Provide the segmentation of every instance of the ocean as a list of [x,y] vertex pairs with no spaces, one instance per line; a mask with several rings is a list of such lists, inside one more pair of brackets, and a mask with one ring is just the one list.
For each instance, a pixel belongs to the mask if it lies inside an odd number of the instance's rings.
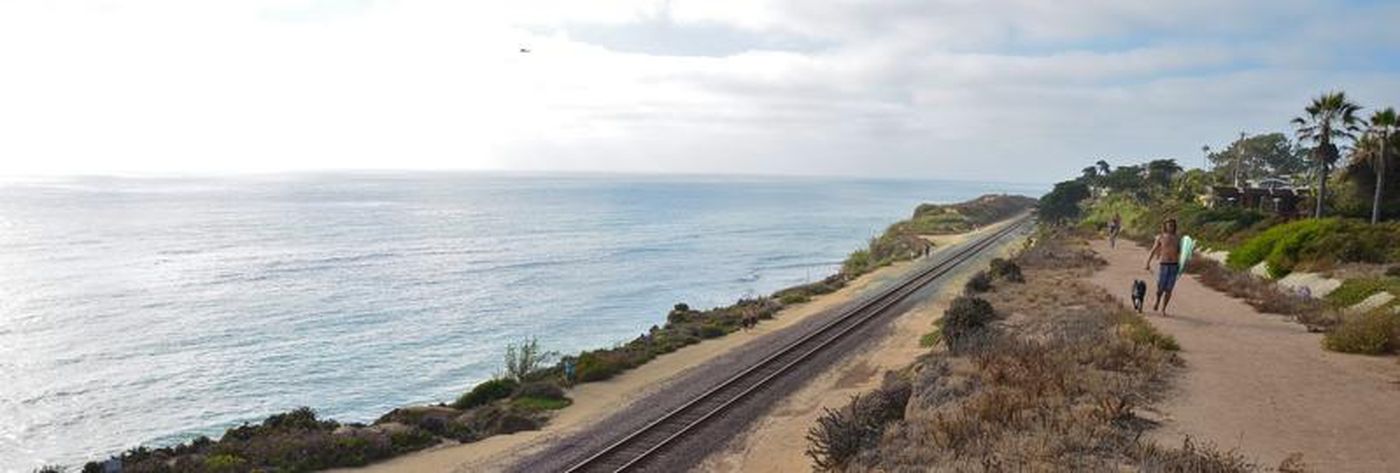
[[211,178],[78,177],[0,182],[0,471],[29,471],[43,464],[76,464],[140,445],[168,445],[305,405],[341,421],[369,421],[397,406],[449,400],[499,370],[505,345],[535,336],[545,348],[565,353],[617,344],[663,322],[675,302],[708,308],[833,274],[845,255],[923,202],[956,202],[987,193],[1043,194],[1045,185],[940,181],[711,176],[528,175],[473,173],[337,173]]

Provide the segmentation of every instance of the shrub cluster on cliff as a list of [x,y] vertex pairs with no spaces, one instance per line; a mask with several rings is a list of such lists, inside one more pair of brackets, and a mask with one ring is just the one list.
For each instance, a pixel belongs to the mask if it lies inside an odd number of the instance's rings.
[[413,426],[379,424],[372,426],[360,424],[340,424],[334,421],[319,419],[310,408],[301,408],[286,413],[270,416],[260,424],[248,424],[228,429],[218,442],[204,436],[178,446],[157,449],[135,448],[104,462],[90,462],[84,466],[83,473],[101,473],[107,471],[105,464],[112,463],[120,466],[119,471],[130,473],[283,471],[298,472],[337,467],[365,465],[373,461],[424,448],[439,441],[432,433]]
[[721,336],[740,329],[745,320],[754,321],[771,318],[783,305],[771,298],[742,299],[734,305],[706,310],[695,310],[684,304],[677,304],[667,316],[667,322],[661,327],[654,326],[646,333],[617,347],[582,352],[577,358],[576,373],[578,382],[586,382],[603,380],[647,362],[658,356],[704,340]]
[[202,436],[188,443],[166,448],[135,448],[103,462],[90,462],[83,467],[84,472],[105,472],[108,464],[130,473],[199,472],[235,473],[264,471],[301,472],[331,468],[360,466],[445,442],[471,442],[494,435],[537,429],[548,418],[548,412],[569,405],[557,371],[544,365],[552,354],[540,350],[537,342],[532,339],[507,347],[504,376],[479,384],[450,405],[420,406],[395,409],[369,424],[356,423],[342,424],[333,420],[319,419],[313,410],[305,407],[271,416],[259,424],[246,424],[229,429],[217,441]]

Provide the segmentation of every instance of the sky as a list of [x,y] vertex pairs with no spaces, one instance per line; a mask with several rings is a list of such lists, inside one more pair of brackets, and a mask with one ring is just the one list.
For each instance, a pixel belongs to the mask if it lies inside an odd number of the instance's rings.
[[1072,176],[1097,158],[1124,163],[1163,157],[1198,166],[1203,144],[1219,148],[1241,132],[1285,131],[1310,98],[1328,90],[1344,90],[1368,110],[1400,102],[1400,1],[1216,0],[928,0],[520,0],[483,2],[456,0],[0,0],[0,175],[105,174],[209,174],[336,170],[472,170],[831,175],[1045,182]]

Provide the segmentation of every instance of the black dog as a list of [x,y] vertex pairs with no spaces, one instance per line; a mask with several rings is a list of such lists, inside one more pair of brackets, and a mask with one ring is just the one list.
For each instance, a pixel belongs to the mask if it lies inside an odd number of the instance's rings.
[[1145,282],[1141,280],[1134,280],[1132,287],[1131,297],[1134,309],[1140,313],[1142,312],[1145,300],[1145,296],[1147,291],[1147,286]]

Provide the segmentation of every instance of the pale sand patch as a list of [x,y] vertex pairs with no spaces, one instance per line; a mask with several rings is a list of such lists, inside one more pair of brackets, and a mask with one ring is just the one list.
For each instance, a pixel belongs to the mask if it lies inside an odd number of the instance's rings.
[[[813,298],[810,302],[781,310],[772,320],[763,321],[755,329],[739,332],[686,347],[605,381],[583,384],[569,391],[574,404],[562,410],[541,430],[492,437],[473,443],[441,446],[360,468],[332,470],[338,472],[431,472],[500,471],[524,457],[541,449],[551,441],[568,436],[660,388],[679,374],[769,333],[787,328],[813,315],[848,302],[868,289],[872,284],[899,278],[911,268],[911,262],[901,262],[875,271],[861,277],[834,293]],[[1004,222],[966,234],[937,236],[935,242],[941,248],[1002,227]],[[926,321],[908,330],[928,332],[931,321]],[[917,348],[917,334],[912,341]]]
[[934,244],[935,248],[939,248],[957,244],[967,240],[971,236],[983,233],[989,228],[1000,228],[1001,224],[994,224],[994,225],[976,230],[972,232],[956,234],[936,235],[919,235],[919,237]]
[[[904,368],[931,349],[919,346],[920,338],[933,330],[933,325],[975,271],[976,267],[956,273],[937,294],[913,309],[897,317],[883,338],[870,348],[851,357],[810,381],[776,406],[767,416],[757,421],[723,451],[712,455],[701,464],[699,471],[794,472],[812,471],[812,462],[805,454],[808,444],[805,435],[826,409],[835,409],[845,405],[853,395],[880,387],[885,372]],[[1000,246],[993,255],[1004,257],[1021,246],[1013,242]]]

